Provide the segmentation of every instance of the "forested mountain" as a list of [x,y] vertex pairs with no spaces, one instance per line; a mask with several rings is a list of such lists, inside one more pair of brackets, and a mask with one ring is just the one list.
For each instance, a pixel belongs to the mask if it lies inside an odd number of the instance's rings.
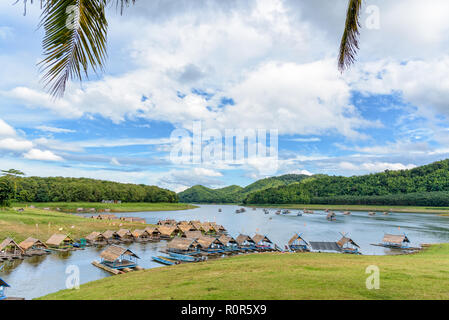
[[[10,184],[3,184],[9,186],[13,185],[15,190],[15,197],[17,201],[30,202],[74,202],[78,201],[91,202],[99,202],[103,200],[120,200],[124,202],[178,202],[178,198],[175,192],[174,192],[154,186],[118,183],[109,181],[81,178],[47,177],[49,178],[35,177],[23,177],[5,176],[0,179]],[[0,189],[2,185],[0,182]]]
[[350,204],[375,204],[424,205],[445,206],[449,205],[449,160],[444,160],[427,165],[408,170],[390,171],[368,175],[348,177],[336,176],[316,176],[300,183],[271,188],[251,193],[243,201],[249,204],[290,203]]
[[269,188],[277,187],[299,182],[310,177],[306,175],[294,174],[282,175],[284,176],[266,178],[257,181],[243,188],[235,185],[217,189],[213,189],[198,185],[192,187],[178,194],[180,202],[191,203],[233,203],[242,202],[248,194]]

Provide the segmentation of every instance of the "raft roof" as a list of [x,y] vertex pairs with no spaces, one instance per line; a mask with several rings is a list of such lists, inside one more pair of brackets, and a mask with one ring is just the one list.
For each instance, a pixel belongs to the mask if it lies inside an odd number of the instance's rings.
[[0,278],[0,287],[10,287],[4,280]]
[[117,231],[117,235],[121,238],[128,236],[133,236],[133,235],[129,229],[119,229],[121,230]]
[[24,252],[24,251],[13,239],[8,237],[0,244],[0,251],[4,250],[5,248],[9,246],[13,246],[20,250],[20,251]]
[[235,239],[236,241],[239,245],[244,245],[242,244],[246,241],[254,243],[254,240],[250,237],[247,235],[241,234]]
[[112,262],[116,260],[121,256],[123,255],[127,255],[140,259],[139,257],[130,250],[119,246],[113,245],[106,248],[102,253],[101,251],[100,257],[104,260]]
[[221,240],[219,241],[225,245],[228,245],[229,243],[233,243],[237,244],[236,240],[230,236],[226,235],[222,235],[217,239]]
[[32,247],[37,244],[40,245],[45,246],[43,247],[48,248],[48,246],[40,240],[30,237],[20,243],[19,245],[22,249],[26,251]]
[[178,228],[184,233],[189,232],[196,231],[196,228],[189,224],[178,224]]
[[105,238],[105,237],[102,233],[94,231],[95,232],[93,232],[84,238],[89,241],[94,241],[100,238]]
[[309,245],[307,241],[301,237],[302,236],[296,233],[295,234],[289,241],[288,244],[289,246],[293,244],[296,240],[301,239],[299,240],[305,241],[303,242],[307,245]]
[[162,225],[158,227],[158,229],[161,234],[162,235],[167,236],[171,236],[177,230],[177,226],[175,225]]
[[150,232],[149,234],[148,231],[144,229],[137,229],[133,231],[132,235],[137,238],[141,237],[146,234],[149,236],[150,236]]
[[110,239],[114,237],[114,235],[117,235],[117,232],[116,231],[108,230],[104,232],[103,235],[106,239]]
[[382,240],[383,242],[399,244],[405,242],[409,243],[410,241],[406,235],[401,235],[385,234],[383,240]]
[[269,238],[265,236],[260,234],[256,234],[252,239],[256,244],[260,244],[258,243],[263,242],[272,243],[272,242]]
[[220,240],[215,237],[206,236],[202,236],[196,240],[203,248],[208,248],[213,244],[222,244]]
[[342,250],[341,249],[336,242],[310,242],[310,244],[314,250],[336,251],[338,252]]
[[177,237],[168,242],[167,247],[167,248],[180,250],[187,251],[191,249],[200,246],[201,248],[201,244],[200,244],[195,240],[197,239],[189,238],[181,238]]
[[188,238],[197,239],[203,236],[201,232],[202,231],[188,231],[184,233],[185,237]]
[[337,240],[337,244],[341,247],[342,247],[348,243],[349,243],[359,248],[360,248],[360,246],[352,240],[352,239],[345,236],[343,236],[338,242]]
[[47,245],[59,245],[64,242],[67,241],[72,242],[73,244],[74,240],[72,238],[67,235],[63,234],[53,234],[46,242]]
[[151,234],[155,233],[160,234],[160,230],[159,232],[158,228],[154,227],[146,227],[144,230],[151,235]]

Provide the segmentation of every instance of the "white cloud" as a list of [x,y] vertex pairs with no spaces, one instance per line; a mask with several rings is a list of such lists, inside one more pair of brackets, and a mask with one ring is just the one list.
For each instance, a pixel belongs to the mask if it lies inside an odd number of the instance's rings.
[[45,126],[44,125],[36,127],[36,129],[47,132],[56,133],[75,133],[76,131],[74,130],[62,128],[58,128],[49,126]]
[[0,120],[0,137],[6,137],[15,136],[16,134],[16,133],[13,127],[12,127],[4,121],[1,118]]
[[405,165],[401,163],[397,163],[375,162],[370,162],[358,164],[344,161],[339,163],[339,167],[344,170],[351,171],[377,172],[388,170],[402,170],[411,169],[417,166],[413,164],[409,164]]
[[62,161],[65,160],[61,157],[48,150],[44,151],[37,149],[31,149],[26,153],[24,154],[24,158],[30,160],[52,161]]
[[3,139],[0,139],[0,150],[12,151],[17,152],[29,150],[33,146],[32,142],[20,139],[14,138],[7,138]]

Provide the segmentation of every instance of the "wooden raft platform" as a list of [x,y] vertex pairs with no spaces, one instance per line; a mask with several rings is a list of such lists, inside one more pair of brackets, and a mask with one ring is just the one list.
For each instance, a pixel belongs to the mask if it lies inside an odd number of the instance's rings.
[[116,275],[126,273],[133,271],[140,271],[145,269],[143,267],[137,266],[133,268],[129,268],[117,269],[111,268],[97,261],[93,261],[92,264],[93,265],[112,274]]

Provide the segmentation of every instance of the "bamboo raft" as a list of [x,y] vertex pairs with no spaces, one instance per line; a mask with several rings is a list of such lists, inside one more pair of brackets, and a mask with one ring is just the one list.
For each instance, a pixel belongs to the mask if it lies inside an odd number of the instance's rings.
[[126,273],[134,271],[140,271],[145,269],[143,267],[137,266],[133,268],[129,268],[117,269],[111,268],[97,261],[93,261],[92,264],[93,265],[103,270],[115,275]]

